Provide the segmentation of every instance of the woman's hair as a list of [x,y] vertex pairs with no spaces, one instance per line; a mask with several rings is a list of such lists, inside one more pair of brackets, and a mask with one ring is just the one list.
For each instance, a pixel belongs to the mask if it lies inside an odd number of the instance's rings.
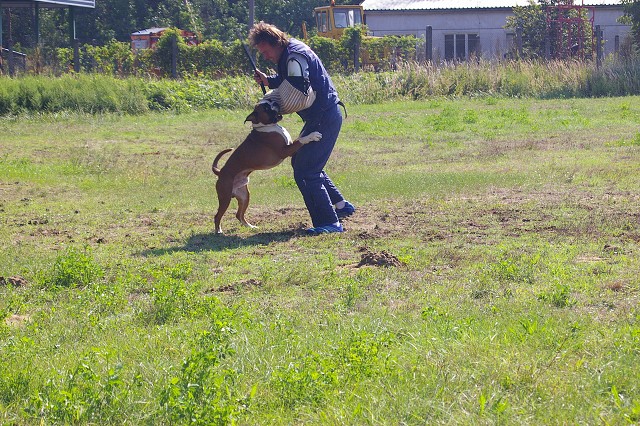
[[265,42],[273,46],[286,47],[289,42],[289,38],[286,33],[285,33],[272,24],[268,24],[263,21],[261,21],[253,26],[249,33],[249,41],[252,46],[255,46],[261,43]]

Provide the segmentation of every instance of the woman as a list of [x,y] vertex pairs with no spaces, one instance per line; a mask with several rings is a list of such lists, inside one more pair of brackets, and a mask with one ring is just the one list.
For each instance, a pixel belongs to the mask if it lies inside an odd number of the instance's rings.
[[307,234],[314,235],[344,231],[340,219],[355,213],[355,207],[344,198],[325,172],[324,168],[333,150],[342,125],[342,115],[339,108],[340,100],[331,79],[318,56],[303,42],[289,37],[275,26],[260,21],[250,30],[249,41],[265,59],[277,65],[277,74],[269,76],[257,69],[255,73],[255,81],[275,90],[265,96],[277,99],[282,114],[297,112],[305,123],[299,136],[305,136],[317,130],[323,135],[321,141],[304,145],[292,158],[294,177],[311,217],[313,227],[307,230]]

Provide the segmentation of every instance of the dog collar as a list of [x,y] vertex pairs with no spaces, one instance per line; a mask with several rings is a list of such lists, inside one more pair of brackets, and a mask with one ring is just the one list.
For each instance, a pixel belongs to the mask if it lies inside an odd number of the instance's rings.
[[282,135],[285,140],[286,145],[292,145],[293,141],[288,131],[283,127],[277,124],[266,124],[258,123],[253,125],[252,123],[253,129],[259,132],[276,132]]

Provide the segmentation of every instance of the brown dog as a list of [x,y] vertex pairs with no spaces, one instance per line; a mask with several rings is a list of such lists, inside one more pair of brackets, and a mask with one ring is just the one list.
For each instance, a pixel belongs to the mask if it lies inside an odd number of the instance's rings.
[[[222,150],[215,158],[212,165],[212,172],[218,176],[216,187],[219,204],[218,210],[215,216],[215,233],[222,234],[221,220],[229,206],[231,198],[235,197],[238,202],[238,208],[236,216],[242,225],[250,227],[255,227],[246,221],[245,215],[249,202],[250,196],[248,188],[249,174],[255,170],[265,170],[275,167],[298,150],[307,143],[320,140],[322,136],[319,132],[314,132],[307,136],[292,141],[287,131],[276,123],[283,118],[274,107],[267,102],[260,102],[254,107],[254,111],[246,117],[245,122],[250,121],[254,128],[247,137],[235,150],[231,149]],[[234,151],[221,169],[217,166],[222,156],[231,151]]]

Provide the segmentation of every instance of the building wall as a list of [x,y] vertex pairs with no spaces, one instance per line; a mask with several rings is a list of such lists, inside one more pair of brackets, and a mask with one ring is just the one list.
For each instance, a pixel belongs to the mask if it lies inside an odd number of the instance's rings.
[[[445,36],[457,34],[475,34],[479,35],[481,56],[490,59],[501,58],[509,49],[509,44],[514,42],[515,36],[513,30],[504,28],[506,17],[512,15],[512,8],[504,9],[433,10],[423,11],[387,11],[365,10],[366,25],[373,36],[396,35],[412,35],[424,39],[427,26],[432,26],[433,48],[433,59],[445,59]],[[615,37],[618,36],[620,44],[629,33],[630,27],[616,23],[617,18],[622,16],[622,7],[600,7],[595,11],[594,25],[600,25],[604,35],[604,56],[615,52]]]
[[616,52],[616,37],[617,36],[620,44],[622,44],[626,38],[630,37],[631,26],[627,25],[624,25],[617,22],[617,19],[623,15],[622,7],[602,7],[596,9],[594,23],[594,25],[600,25],[603,32],[604,46],[604,52],[605,56]]

